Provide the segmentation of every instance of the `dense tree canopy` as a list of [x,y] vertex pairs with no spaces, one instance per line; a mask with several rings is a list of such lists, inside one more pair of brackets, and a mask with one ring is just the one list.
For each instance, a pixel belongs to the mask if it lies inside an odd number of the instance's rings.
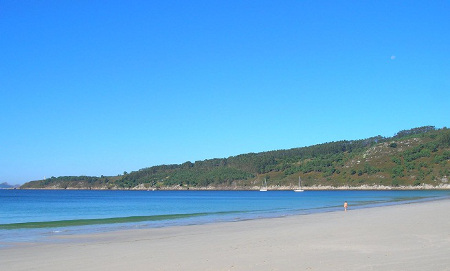
[[40,187],[79,188],[126,189],[139,187],[143,189],[150,188],[179,187],[191,188],[206,187],[226,188],[235,187],[244,189],[259,184],[259,179],[270,177],[270,184],[279,186],[290,185],[300,174],[305,180],[305,185],[345,185],[378,184],[395,186],[402,185],[415,185],[423,183],[438,184],[445,181],[449,175],[450,143],[450,131],[446,128],[436,130],[434,126],[425,126],[398,132],[395,136],[388,138],[378,136],[360,140],[342,141],[332,142],[305,147],[254,153],[243,154],[226,158],[220,158],[177,164],[153,166],[114,177],[105,177],[71,176],[46,179],[25,184],[24,188]]

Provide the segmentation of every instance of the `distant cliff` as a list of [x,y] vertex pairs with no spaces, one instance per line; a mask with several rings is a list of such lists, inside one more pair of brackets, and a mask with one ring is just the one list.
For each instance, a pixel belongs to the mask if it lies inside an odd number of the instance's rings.
[[446,128],[438,129],[432,126],[425,126],[401,131],[392,137],[377,136],[359,140],[346,140],[305,147],[246,154],[224,158],[211,159],[180,164],[154,166],[117,176],[90,177],[86,176],[64,176],[29,182],[20,187],[24,189],[191,189],[258,189],[265,178],[270,189],[293,189],[297,184],[300,175],[305,189],[312,188],[318,189],[347,188],[385,189],[396,188],[450,188],[448,180],[450,173],[450,130]]

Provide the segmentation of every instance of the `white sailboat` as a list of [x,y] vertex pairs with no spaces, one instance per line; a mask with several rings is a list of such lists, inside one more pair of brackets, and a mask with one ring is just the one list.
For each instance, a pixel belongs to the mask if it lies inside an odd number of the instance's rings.
[[262,187],[260,189],[261,192],[266,192],[267,190],[267,182],[265,177]]
[[301,183],[301,179],[299,175],[299,188],[298,189],[294,189],[295,192],[303,192],[304,190],[302,188]]

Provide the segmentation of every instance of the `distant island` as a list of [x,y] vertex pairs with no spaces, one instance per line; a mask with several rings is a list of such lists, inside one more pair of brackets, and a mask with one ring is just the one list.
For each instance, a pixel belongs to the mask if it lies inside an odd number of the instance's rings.
[[11,185],[6,182],[2,182],[4,183],[0,183],[0,189],[14,189],[19,187],[19,185]]
[[31,181],[22,185],[20,189],[80,189],[147,190],[256,190],[260,188],[262,181],[266,179],[269,190],[289,190],[295,188],[301,175],[304,190],[311,189],[450,189],[448,180],[450,172],[450,130],[445,127],[437,130],[434,126],[425,126],[402,131],[391,137],[377,136],[359,140],[346,140],[283,150],[276,150],[258,153],[250,153],[224,158],[220,158],[177,164],[153,166],[117,176],[69,176],[53,177],[42,180]]

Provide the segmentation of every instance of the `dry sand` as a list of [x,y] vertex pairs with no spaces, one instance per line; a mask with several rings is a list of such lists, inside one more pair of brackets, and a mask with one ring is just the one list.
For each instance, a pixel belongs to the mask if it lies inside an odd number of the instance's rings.
[[110,233],[59,238],[58,243],[50,243],[30,244],[0,249],[0,270],[158,270],[450,270],[450,200],[429,202],[337,212],[268,219],[203,225],[123,231]]

